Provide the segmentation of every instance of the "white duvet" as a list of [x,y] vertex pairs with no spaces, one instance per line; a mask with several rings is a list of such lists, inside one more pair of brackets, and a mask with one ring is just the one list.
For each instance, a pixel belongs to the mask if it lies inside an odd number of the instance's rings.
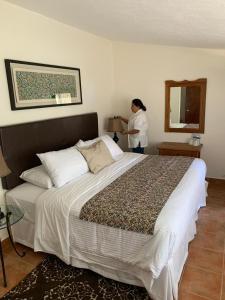
[[[129,248],[135,251],[126,252],[117,250],[116,254],[108,250],[104,251],[104,238],[107,242],[108,236],[101,238],[103,245],[96,250],[104,256],[113,257],[122,262],[137,266],[140,270],[152,272],[153,278],[158,278],[163,269],[184,240],[185,235],[191,219],[195,216],[200,206],[204,204],[205,190],[204,184],[205,180],[206,168],[204,161],[200,159],[195,159],[173,193],[172,193],[157,219],[153,235],[144,235],[139,233],[125,232],[129,238]],[[134,165],[144,159],[146,155],[142,155],[131,153],[125,153],[122,158],[113,164],[94,175],[90,173],[85,174],[80,178],[58,189],[54,188],[47,191],[40,195],[36,203],[35,214],[35,228],[34,247],[35,251],[42,251],[55,254],[68,264],[71,263],[71,241],[70,237],[77,228],[71,228],[70,215],[79,220],[79,215],[82,207],[89,199]],[[80,248],[84,247],[85,251],[93,251],[82,245],[89,242],[81,239],[79,246]],[[119,234],[124,231],[118,229]],[[149,291],[151,287],[146,287]]]

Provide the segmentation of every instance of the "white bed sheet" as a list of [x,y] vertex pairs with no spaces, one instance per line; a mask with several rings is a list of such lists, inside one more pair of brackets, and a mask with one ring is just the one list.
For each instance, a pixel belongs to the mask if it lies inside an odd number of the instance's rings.
[[[143,234],[126,231],[84,221],[78,219],[79,211],[82,205],[77,203],[71,207],[69,218],[70,234],[69,238],[70,248],[70,263],[79,267],[86,267],[98,272],[108,277],[126,282],[145,286],[154,299],[165,299],[169,300],[177,296],[177,285],[182,268],[187,255],[187,244],[194,237],[195,231],[195,221],[197,217],[197,211],[199,207],[204,205],[205,194],[204,181],[206,168],[202,160],[196,159],[193,163],[161,212],[156,223],[155,230],[154,243],[152,243],[152,237]],[[32,185],[28,184],[23,184],[8,193],[7,198],[15,201],[27,211],[25,217],[25,221],[31,222],[34,217],[34,204],[38,202],[40,197],[46,198],[44,190],[36,187],[32,190]],[[129,153],[124,156],[124,160],[132,160],[134,164],[136,154]],[[155,267],[148,265],[151,259],[156,262],[155,276],[152,276],[151,271]],[[28,245],[32,243],[32,240],[27,242],[20,238],[18,231],[16,240]],[[42,245],[39,250],[45,251],[59,255],[47,247]],[[121,160],[118,164],[122,166],[125,162]],[[22,200],[24,192],[26,194],[25,201]],[[168,226],[171,234],[168,240]],[[27,191],[32,195],[32,197],[27,197]],[[183,207],[181,214],[178,208]],[[156,238],[158,232],[163,233]],[[66,186],[67,192],[71,189]],[[164,245],[162,245],[162,236],[164,241]],[[105,173],[102,178],[107,178]]]

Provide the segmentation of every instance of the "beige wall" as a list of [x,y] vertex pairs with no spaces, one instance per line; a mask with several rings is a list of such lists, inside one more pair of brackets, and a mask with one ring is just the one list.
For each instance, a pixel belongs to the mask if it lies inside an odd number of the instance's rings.
[[173,123],[180,123],[180,115],[181,97],[181,88],[179,87],[174,87],[170,89],[170,122]]
[[[206,77],[208,80],[206,106],[206,120],[205,133],[202,137],[203,147],[202,157],[206,160],[208,168],[208,176],[220,178],[225,178],[225,165],[224,154],[225,140],[224,136],[225,126],[224,116],[225,108],[225,51],[159,46],[113,42],[79,30],[0,0],[0,39],[1,43],[0,52],[0,125],[10,124],[63,116],[88,112],[97,111],[99,115],[100,132],[103,132],[106,119],[114,113],[127,116],[130,112],[130,100],[135,97],[139,97],[143,99],[148,109],[148,115],[150,127],[149,135],[151,143],[148,151],[156,152],[156,145],[161,141],[187,141],[191,134],[173,133],[164,133],[164,81],[169,79],[178,80]],[[5,58],[59,65],[79,67],[81,70],[83,105],[24,110],[20,111],[11,111],[4,65]],[[127,138],[121,137],[120,142],[124,143]]]
[[[8,124],[18,123],[83,113],[97,111],[99,116],[99,123],[100,133],[104,128],[104,122],[111,112],[113,83],[112,48],[111,42],[107,40],[79,30],[10,4],[0,0],[0,102],[0,126]],[[16,111],[11,111],[4,62],[5,58],[35,62],[57,65],[76,67],[80,68],[83,99],[83,105],[77,105]]]
[[113,45],[115,85],[114,101],[114,113],[128,116],[130,112],[130,100],[135,97],[142,98],[147,107],[147,112],[150,128],[149,135],[151,146],[147,151],[156,152],[156,145],[162,141],[174,141],[185,142],[190,138],[191,134],[177,133],[164,133],[164,109],[165,105],[164,80],[191,80],[206,77],[208,81],[207,86],[206,111],[205,134],[201,134],[203,146],[202,157],[206,161],[208,169],[208,176],[220,178],[225,178],[225,105],[225,51],[172,47],[114,42]]

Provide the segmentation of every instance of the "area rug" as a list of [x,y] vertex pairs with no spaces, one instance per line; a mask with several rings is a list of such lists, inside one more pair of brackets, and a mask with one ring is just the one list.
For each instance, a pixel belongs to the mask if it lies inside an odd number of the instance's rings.
[[111,300],[151,300],[148,295],[145,289],[143,288],[121,283],[110,279],[105,278],[89,270],[76,268],[67,265],[54,256],[49,256],[29,274],[14,288],[5,295],[2,299],[13,300],[23,299],[30,300],[48,300],[52,299],[57,300],[66,299],[70,300],[74,299],[85,300],[98,300],[102,299]]

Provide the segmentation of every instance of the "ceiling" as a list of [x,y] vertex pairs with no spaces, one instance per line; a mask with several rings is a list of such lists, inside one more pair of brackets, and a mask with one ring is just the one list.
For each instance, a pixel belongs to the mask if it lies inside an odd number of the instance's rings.
[[217,48],[225,48],[225,0],[7,0],[7,1],[64,23],[112,40],[133,42],[194,47]]

